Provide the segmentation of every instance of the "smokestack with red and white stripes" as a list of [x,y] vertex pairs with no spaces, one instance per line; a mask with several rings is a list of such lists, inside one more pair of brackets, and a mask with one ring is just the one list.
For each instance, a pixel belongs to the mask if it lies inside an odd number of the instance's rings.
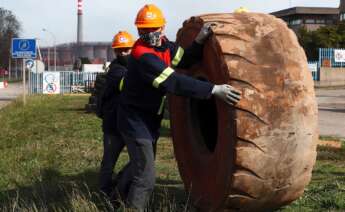
[[83,5],[81,4],[83,4],[82,0],[78,0],[78,21],[77,25],[78,23],[77,30],[77,44],[80,45],[83,41],[83,21],[82,17],[83,13],[82,7]]

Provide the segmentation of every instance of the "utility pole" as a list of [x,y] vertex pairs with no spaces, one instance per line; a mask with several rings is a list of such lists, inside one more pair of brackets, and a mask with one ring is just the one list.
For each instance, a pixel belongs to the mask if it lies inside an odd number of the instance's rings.
[[[52,32],[47,30],[48,29],[43,28],[42,31],[48,32],[53,38],[54,52],[54,71],[58,70],[56,68],[56,60],[57,56],[56,49],[56,37]],[[49,52],[49,49],[48,50]]]
[[48,62],[47,67],[48,71],[50,71],[50,47],[48,47],[48,57],[47,58]]
[[18,62],[16,58],[15,61],[15,74],[16,78],[15,76],[16,80],[18,80]]

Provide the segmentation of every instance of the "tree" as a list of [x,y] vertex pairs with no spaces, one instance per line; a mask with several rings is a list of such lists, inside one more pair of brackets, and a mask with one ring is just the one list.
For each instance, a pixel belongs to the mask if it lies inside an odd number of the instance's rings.
[[307,56],[308,60],[317,60],[318,56],[318,48],[316,44],[315,43],[315,33],[311,32],[308,32],[305,28],[301,28],[297,34],[299,41],[301,45],[304,49]]
[[309,60],[318,60],[318,48],[345,48],[345,22],[341,22],[335,25],[322,27],[315,31],[308,31],[304,28],[300,29],[298,33],[297,32],[298,38],[300,43],[304,49]]
[[19,34],[21,29],[21,25],[14,14],[10,11],[0,7],[0,67],[6,67],[10,64],[8,64],[10,55],[11,43],[12,38],[17,37],[18,37]]

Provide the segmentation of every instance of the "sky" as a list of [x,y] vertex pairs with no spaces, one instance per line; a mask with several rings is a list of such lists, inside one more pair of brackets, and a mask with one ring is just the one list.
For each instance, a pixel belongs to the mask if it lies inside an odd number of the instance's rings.
[[[294,6],[331,7],[339,7],[339,0],[232,0],[153,0],[149,1],[139,0],[83,0],[83,20],[84,28],[83,33],[84,41],[102,41],[110,42],[116,33],[121,30],[125,30],[137,37],[137,32],[134,23],[135,18],[138,11],[143,5],[150,3],[157,5],[163,12],[167,21],[166,30],[166,34],[170,40],[175,40],[177,31],[182,25],[183,21],[192,16],[208,13],[224,13],[231,12],[237,8],[243,6],[254,12],[268,13]],[[54,41],[58,44],[76,41],[77,21],[77,0],[0,0],[0,7],[10,10],[14,13],[22,25],[21,38],[38,38],[41,46],[53,45]],[[44,27],[47,31],[41,31]]]

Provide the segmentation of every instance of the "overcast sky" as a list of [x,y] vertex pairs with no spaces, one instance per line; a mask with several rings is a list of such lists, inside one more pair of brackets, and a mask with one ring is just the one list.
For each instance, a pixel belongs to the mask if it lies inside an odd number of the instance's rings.
[[[174,41],[177,30],[181,27],[184,20],[192,16],[206,13],[223,12],[231,12],[235,9],[241,6],[247,7],[251,11],[267,13],[287,8],[291,6],[339,7],[339,0],[235,0],[153,0],[149,1],[139,0],[83,0],[84,20],[84,41],[111,41],[114,34],[121,30],[126,30],[136,36],[136,30],[134,24],[134,20],[137,12],[144,4],[153,3],[162,9],[168,22],[166,30],[168,37]],[[10,10],[17,16],[22,25],[22,30],[21,37],[28,38],[39,38],[42,46],[53,45],[53,38],[49,33],[41,31],[44,27],[55,35],[57,43],[76,41],[77,9],[77,0],[0,0],[0,7]]]

